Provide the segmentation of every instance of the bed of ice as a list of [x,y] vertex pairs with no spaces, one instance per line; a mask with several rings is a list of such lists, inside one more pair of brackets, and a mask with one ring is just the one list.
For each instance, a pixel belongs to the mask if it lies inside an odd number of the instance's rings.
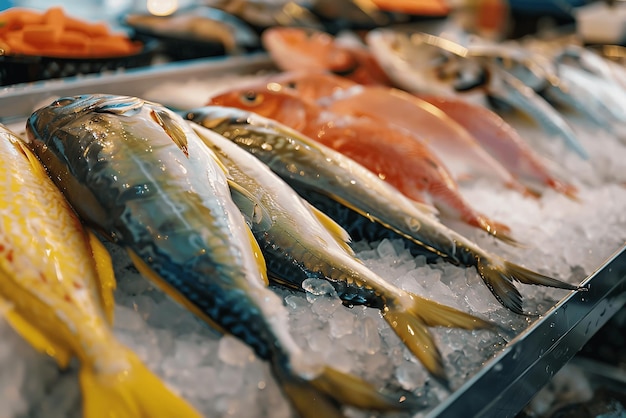
[[[559,173],[580,188],[580,200],[576,201],[547,190],[540,199],[524,196],[480,179],[461,183],[462,192],[475,207],[496,219],[508,224],[523,247],[512,247],[494,240],[482,232],[461,228],[462,232],[482,246],[530,268],[572,283],[579,283],[626,243],[626,145],[601,130],[590,128],[572,115],[569,119],[592,158],[585,162],[564,148],[558,139],[548,137],[535,127],[520,119],[511,120],[539,152],[554,163]],[[165,380],[168,385],[198,408],[206,417],[289,418],[292,412],[264,363],[255,358],[251,350],[234,338],[217,334],[172,301],[139,274],[121,248],[107,244],[113,256],[118,281],[115,332],[119,339],[135,350],[148,366]],[[274,287],[288,309],[290,328],[297,342],[308,351],[341,370],[357,374],[379,386],[396,385],[415,392],[424,400],[424,410],[416,412],[419,417],[451,394],[434,381],[407,351],[376,310],[361,307],[345,308],[322,283],[312,281],[308,286],[314,293],[299,293]],[[428,265],[422,257],[413,258],[400,241],[385,240],[381,242],[354,242],[358,255],[370,268],[400,287],[490,319],[511,331],[504,333],[433,328],[453,389],[457,388],[501,350],[511,338],[530,326],[537,317],[524,317],[509,312],[498,303],[484,285],[474,269],[464,269],[442,262]],[[73,362],[68,370],[60,371],[51,359],[34,351],[0,318],[0,418],[72,418],[81,416],[81,400],[77,376],[78,365]],[[201,106],[212,91],[242,80],[226,77],[222,79],[192,80],[182,85],[165,83],[147,92],[144,97],[178,108]],[[526,311],[541,314],[567,295],[567,291],[521,285]],[[346,414],[354,418],[373,415],[349,409]]]

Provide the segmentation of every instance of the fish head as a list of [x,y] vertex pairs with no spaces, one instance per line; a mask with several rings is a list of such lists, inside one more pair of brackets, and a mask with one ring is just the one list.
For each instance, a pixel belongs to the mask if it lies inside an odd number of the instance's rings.
[[40,139],[52,138],[56,130],[69,124],[75,124],[77,120],[89,114],[108,112],[107,113],[127,114],[138,111],[143,105],[143,101],[134,97],[106,95],[79,95],[58,98],[48,105],[37,109],[29,118],[27,123],[31,131]]
[[264,30],[261,39],[263,45],[279,68],[284,71],[314,71],[327,70],[337,73],[353,71],[354,67],[358,65],[350,51],[338,45],[333,36],[325,32],[313,29],[290,27],[275,27]]
[[297,93],[281,86],[280,84],[270,82],[264,87],[253,87],[238,89],[234,89],[217,95],[210,98],[207,104],[221,106],[238,108],[272,119],[281,121],[288,120],[293,124],[298,125],[297,121],[303,121],[316,111],[316,106],[302,98],[298,97]]

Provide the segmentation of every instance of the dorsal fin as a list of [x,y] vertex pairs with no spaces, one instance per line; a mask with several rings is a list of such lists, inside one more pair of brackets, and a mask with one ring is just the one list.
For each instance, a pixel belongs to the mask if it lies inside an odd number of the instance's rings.
[[335,240],[346,252],[352,256],[355,256],[354,251],[349,245],[352,240],[350,236],[347,231],[327,215],[312,205],[305,201],[305,202],[322,225],[328,230]]
[[181,150],[188,158],[188,140],[187,135],[179,123],[178,124],[166,110],[152,109],[150,113],[153,120],[159,124]]

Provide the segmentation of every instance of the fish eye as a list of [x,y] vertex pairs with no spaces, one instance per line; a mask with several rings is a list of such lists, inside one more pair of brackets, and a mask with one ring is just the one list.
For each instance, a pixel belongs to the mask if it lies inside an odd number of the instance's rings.
[[54,101],[51,105],[51,106],[56,107],[61,107],[66,106],[72,103],[73,103],[74,100],[71,98],[67,97],[65,98],[61,98]]
[[254,91],[248,91],[244,93],[242,93],[240,98],[243,103],[249,105],[255,105],[260,104],[263,100],[263,95],[258,93]]

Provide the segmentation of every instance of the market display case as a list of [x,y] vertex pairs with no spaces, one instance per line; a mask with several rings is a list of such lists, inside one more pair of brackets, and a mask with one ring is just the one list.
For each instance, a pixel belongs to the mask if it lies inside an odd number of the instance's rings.
[[[458,366],[449,359],[459,356],[458,346],[470,343],[474,337],[487,347],[475,347],[479,359],[459,371],[452,371],[452,388],[449,392],[436,385],[422,372],[406,378],[401,369],[409,370],[416,365],[372,314],[354,313],[354,330],[359,329],[358,321],[371,317],[383,340],[378,349],[387,359],[381,361],[392,370],[383,377],[373,378],[378,385],[398,385],[424,396],[424,408],[414,416],[438,417],[461,416],[516,416],[532,398],[626,303],[626,231],[624,178],[619,173],[626,147],[604,134],[599,134],[605,153],[591,153],[592,162],[580,164],[574,156],[560,154],[564,151],[552,142],[543,150],[563,164],[562,174],[575,176],[582,191],[580,201],[574,202],[550,193],[538,200],[513,196],[510,190],[491,190],[482,182],[462,186],[473,203],[496,216],[508,217],[522,241],[531,243],[522,248],[509,248],[478,232],[469,232],[470,237],[486,248],[524,264],[582,286],[583,290],[568,292],[519,286],[533,314],[522,318],[503,311],[493,300],[476,311],[492,319],[503,320],[507,330],[488,338],[479,331],[464,336],[456,332],[436,331],[437,342],[454,348],[443,348],[448,370]],[[205,58],[160,64],[148,67],[7,86],[0,91],[0,122],[21,133],[26,119],[33,110],[61,96],[101,93],[135,96],[163,103],[176,110],[185,110],[202,105],[211,92],[277,72],[277,67],[266,53],[257,52],[236,56]],[[211,392],[206,398],[189,388],[199,384],[187,379],[197,365],[179,364],[181,377],[175,375],[176,368],[163,366],[182,354],[162,349],[157,355],[141,348],[157,341],[132,337],[134,331],[123,322],[115,328],[123,340],[145,357],[148,364],[184,395],[189,395],[208,416],[230,416],[238,395]],[[429,267],[419,258],[408,255],[400,242],[355,242],[357,253],[370,268],[392,275],[399,286],[411,286],[401,271],[394,271],[395,266],[411,271],[409,279],[419,282],[418,275],[435,273],[445,285],[449,275],[460,275],[456,284],[481,285],[476,274],[435,265]],[[6,395],[4,399],[20,402],[11,416],[43,417],[52,414],[79,416],[77,384],[68,384],[73,398],[60,411],[49,405],[64,394],[51,394],[50,386],[77,373],[72,367],[67,375],[46,376],[46,389],[26,390],[23,395]],[[119,310],[126,320],[134,311],[146,324],[160,316],[146,309],[145,304],[159,303],[164,295],[156,294],[150,303],[141,292],[154,292],[145,284],[135,284],[137,272],[130,272],[125,256],[111,244],[117,269],[130,277],[121,277]],[[301,317],[321,309],[318,295],[275,289],[292,312],[292,327],[300,326]],[[189,322],[164,324],[163,333],[179,326],[192,328],[200,335],[198,343],[217,350],[230,343],[213,334],[196,330],[193,318]],[[376,375],[376,370],[360,369],[363,363],[374,359],[375,352],[365,354],[353,348],[337,348],[338,359],[353,354],[358,360],[348,368],[370,378]],[[335,336],[331,319],[318,327],[306,326],[297,337],[305,347],[319,345],[307,337],[306,329],[331,336],[329,349],[332,354],[333,338],[346,338],[352,331]],[[490,292],[483,288],[456,296],[452,303],[463,309],[474,308],[472,298],[491,298]],[[237,371],[238,376],[263,381],[271,378],[267,370],[259,369],[251,370],[244,368]],[[216,378],[222,356],[201,350],[215,369],[204,368],[205,376]],[[574,118],[573,122],[585,138],[584,145],[593,145],[594,130]],[[516,121],[536,145],[546,137],[522,121]],[[265,416],[275,401],[260,401],[253,396],[252,405],[259,404],[259,416]],[[276,416],[288,416],[290,412],[282,400]],[[150,323],[151,331],[159,335],[160,326]],[[597,177],[590,174],[601,167],[604,171]],[[31,377],[19,383],[32,387]],[[10,348],[20,347],[17,342],[9,340]],[[415,389],[419,382],[425,383],[426,389]],[[504,208],[508,201],[519,208]],[[218,406],[213,409],[203,406],[211,402]],[[360,412],[349,410],[350,416],[360,416]],[[568,234],[561,229],[570,229],[578,234]],[[589,219],[595,212],[600,219]],[[242,391],[254,391],[244,385]]]

